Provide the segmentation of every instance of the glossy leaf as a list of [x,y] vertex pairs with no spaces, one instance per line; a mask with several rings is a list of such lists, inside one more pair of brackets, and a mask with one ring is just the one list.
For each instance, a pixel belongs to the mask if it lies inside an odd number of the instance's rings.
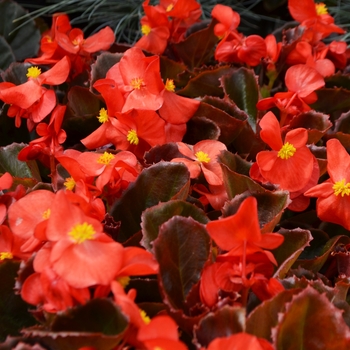
[[190,183],[189,173],[186,166],[180,163],[174,163],[160,162],[150,167],[144,169],[135,182],[129,185],[128,189],[125,191],[120,199],[116,201],[111,210],[111,214],[116,221],[121,221],[121,226],[118,238],[122,243],[141,229],[141,215],[144,210],[161,202],[165,202],[172,199],[184,199],[187,197]]
[[231,171],[242,175],[249,176],[249,172],[252,165],[252,163],[245,160],[241,158],[238,154],[234,154],[228,151],[222,151],[218,158],[219,163],[226,166]]
[[153,242],[154,248],[155,256],[159,264],[159,275],[163,292],[166,296],[166,302],[176,309],[186,309],[185,301],[193,286],[199,281],[203,267],[209,256],[209,242],[210,240],[204,225],[189,217],[175,216],[160,226],[158,238]]
[[187,123],[187,130],[184,136],[182,142],[190,144],[195,144],[201,141],[206,140],[218,140],[220,134],[220,130],[216,123],[205,117],[192,117]]
[[225,93],[241,110],[245,111],[248,115],[248,120],[249,124],[254,132],[256,131],[256,127],[257,111],[256,105],[259,99],[259,89],[254,72],[254,71],[241,67],[234,72],[230,74],[224,75],[221,79],[221,83]]
[[161,161],[170,161],[174,158],[183,157],[182,153],[179,152],[177,144],[174,142],[170,142],[163,145],[159,145],[152,147],[149,151],[145,153],[144,158],[146,162],[146,164],[151,165],[157,163]]
[[15,294],[14,288],[15,286],[15,281],[20,263],[16,261],[8,260],[0,263],[0,279],[1,283],[0,294],[0,342],[5,340],[8,335],[14,336],[19,335],[22,328],[34,325],[36,321],[28,311],[29,305],[23,301],[20,295]]
[[98,97],[90,92],[89,89],[82,87],[78,86],[74,86],[69,90],[68,97],[68,105],[76,116],[81,117],[91,117],[99,115],[100,105],[100,101]]
[[16,60],[13,52],[12,51],[11,47],[7,42],[4,37],[0,36],[0,53],[1,51],[0,60],[0,69],[5,69],[10,66],[10,64]]
[[[314,110],[320,111],[326,114],[330,114],[334,112],[347,112],[350,108],[350,91],[342,88],[323,88],[315,91],[319,99],[311,106]],[[332,103],[328,102],[332,100]]]
[[141,243],[145,248],[151,251],[152,249],[152,243],[158,236],[160,226],[174,216],[191,217],[195,220],[205,225],[209,220],[203,211],[197,207],[187,202],[179,200],[171,200],[165,203],[161,203],[145,210],[142,214],[141,220],[142,220],[141,224],[143,236]]
[[313,239],[310,231],[298,228],[291,230],[287,230],[282,228],[277,232],[283,235],[284,239],[283,244],[276,248],[273,252],[279,266],[274,276],[281,279],[285,277],[289,270],[297,259],[306,246],[308,246],[310,241]]
[[330,302],[324,294],[319,294],[313,287],[308,287],[294,297],[290,303],[286,305],[286,311],[280,315],[280,321],[273,334],[274,344],[278,350],[291,349],[310,349],[345,350],[350,347],[350,332],[349,328],[345,323],[342,317],[342,312],[333,305]]
[[209,314],[202,318],[195,330],[196,343],[203,347],[207,347],[212,340],[219,337],[227,337],[233,334],[239,333],[245,331],[245,322],[246,312],[245,308],[225,306],[213,312],[209,313]]

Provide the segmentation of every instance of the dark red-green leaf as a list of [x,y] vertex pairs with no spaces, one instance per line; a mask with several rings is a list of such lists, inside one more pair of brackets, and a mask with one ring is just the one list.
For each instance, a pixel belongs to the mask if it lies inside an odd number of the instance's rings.
[[195,328],[195,341],[197,346],[207,347],[212,340],[219,337],[227,337],[233,334],[239,333],[245,331],[245,322],[246,312],[245,308],[225,306],[213,312],[212,312],[203,317],[199,323]]
[[164,161],[170,161],[174,158],[183,157],[182,153],[179,152],[177,144],[174,142],[170,142],[163,145],[159,145],[152,147],[149,151],[145,153],[144,158],[146,162],[146,164],[151,165],[159,162],[163,160]]
[[350,77],[348,74],[346,75],[339,71],[335,74],[329,77],[326,77],[325,80],[326,85],[324,86],[327,88],[341,87],[346,89],[349,90],[350,90]]
[[95,63],[91,65],[91,87],[97,80],[105,78],[108,71],[112,66],[119,62],[123,55],[124,54],[118,53],[102,52],[97,58]]
[[160,66],[161,76],[164,82],[168,79],[172,79],[174,82],[176,87],[178,88],[182,87],[184,83],[183,79],[180,79],[180,75],[185,71],[186,71],[187,67],[183,64],[179,62],[174,61],[170,59],[165,56],[160,56]]
[[0,342],[4,341],[7,336],[10,335],[14,336],[19,335],[22,328],[34,325],[36,321],[28,311],[29,305],[23,301],[20,295],[15,294],[14,288],[15,286],[15,280],[20,263],[16,261],[8,260],[0,263],[0,279],[1,283],[0,294]]
[[203,140],[218,140],[220,134],[220,130],[216,123],[209,119],[205,117],[192,117],[187,123],[187,130],[184,136],[182,141],[189,144],[195,144]]
[[243,175],[249,176],[249,172],[252,165],[252,163],[245,160],[241,158],[238,154],[234,154],[228,151],[222,151],[218,157],[218,160],[220,164],[224,165],[230,170],[233,172]]
[[[34,57],[38,53],[40,38],[40,31],[36,26],[34,21],[27,18],[24,18],[20,20],[15,20],[20,17],[26,15],[27,11],[15,2],[10,0],[0,1],[0,34],[6,41],[9,45],[16,61],[21,61],[29,57]],[[5,66],[0,66],[0,69],[8,68]]]
[[174,216],[160,227],[158,238],[153,243],[155,256],[159,264],[159,275],[163,292],[165,295],[165,302],[175,309],[186,309],[185,301],[193,286],[199,281],[203,267],[208,258],[210,249],[209,241],[209,237],[204,225],[189,217]]
[[165,202],[174,199],[186,199],[188,193],[190,182],[189,173],[187,168],[184,164],[180,163],[159,162],[151,167],[144,169],[135,182],[130,185],[119,200],[116,201],[111,210],[111,214],[116,221],[121,221],[121,226],[118,238],[121,243],[125,241],[141,229],[141,215],[144,210],[161,202]]
[[97,116],[99,113],[100,105],[100,101],[98,97],[92,93],[86,88],[78,86],[74,86],[69,90],[68,97],[68,105],[76,116],[81,117],[90,117]]
[[220,130],[220,134],[218,140],[228,145],[238,136],[246,124],[247,116],[245,113],[240,110],[233,104],[217,98],[210,97],[206,97],[201,103],[199,107],[194,116],[195,117],[205,117],[211,120],[218,126]]
[[[326,114],[330,114],[334,112],[347,112],[350,108],[350,91],[342,88],[323,88],[315,91],[318,97],[318,99],[311,107],[316,110],[322,112]],[[329,102],[332,101],[332,103]]]
[[198,31],[190,35],[185,39],[176,44],[172,44],[171,48],[180,61],[186,64],[191,71],[193,68],[198,67],[206,63],[208,63],[213,56],[215,46],[218,42],[218,38],[214,34],[213,29],[215,24],[213,20],[210,25],[206,28]]
[[279,266],[277,271],[275,272],[275,276],[281,279],[285,277],[287,273],[293,264],[297,259],[306,246],[308,246],[312,238],[310,231],[298,228],[291,230],[287,230],[282,228],[277,232],[283,235],[284,239],[283,244],[273,251],[275,257]]
[[273,336],[274,344],[278,350],[290,349],[331,350],[345,350],[350,348],[350,332],[349,328],[345,323],[342,316],[342,312],[333,305],[324,294],[321,294],[311,287],[308,287],[293,297],[291,302],[286,305],[286,311],[280,315],[279,323],[274,330]]
[[310,112],[302,113],[294,117],[289,125],[291,129],[302,128],[307,129],[308,135],[308,139],[307,144],[316,144],[328,130],[332,127],[332,123],[329,119],[329,116],[324,114],[313,111],[308,111]]
[[40,175],[36,161],[32,161],[24,162],[18,160],[17,157],[19,152],[23,149],[25,145],[21,144],[14,143],[4,147],[0,147],[0,173],[9,172],[13,176],[19,178],[32,178],[37,181],[41,181]]
[[225,93],[241,110],[245,111],[248,115],[248,121],[253,131],[256,132],[256,128],[257,110],[256,105],[259,99],[259,89],[254,71],[243,67],[241,67],[234,72],[229,74],[224,75],[220,80]]
[[350,238],[346,236],[334,236],[323,246],[321,251],[314,258],[302,259],[302,257],[298,260],[296,260],[293,266],[295,269],[299,266],[305,269],[310,270],[314,272],[318,272],[322,267],[328,258],[329,255],[334,249],[338,244],[347,244],[350,242]]
[[[260,188],[264,191],[259,191],[249,189],[241,194],[237,194],[232,200],[226,203],[222,211],[223,213],[223,217],[226,217],[235,214],[243,200],[249,196],[253,196],[257,199],[258,207],[258,215],[261,231],[263,233],[273,232],[274,227],[279,223],[282,214],[284,210],[287,206],[289,197],[287,191],[279,191],[271,192]],[[243,175],[236,174],[238,175],[243,177]]]
[[187,85],[182,89],[177,92],[183,96],[195,98],[198,97],[209,96],[224,97],[224,92],[220,84],[220,78],[224,75],[232,72],[232,68],[228,66],[224,66],[213,69],[202,71],[194,77],[188,81]]
[[142,220],[141,224],[143,236],[141,243],[147,250],[152,250],[152,242],[158,237],[159,227],[164,223],[176,215],[186,217],[191,217],[195,220],[205,225],[209,220],[203,211],[197,207],[187,202],[179,200],[172,200],[167,202],[159,204],[150,208],[146,209],[142,214]]
[[303,289],[298,289],[294,288],[296,289],[285,290],[279,293],[272,298],[264,301],[259,305],[251,312],[247,318],[246,323],[246,332],[254,335],[258,337],[263,338],[270,341],[272,340],[271,335],[272,330],[278,323],[278,315],[285,310],[285,304],[291,301],[293,295],[298,293]]

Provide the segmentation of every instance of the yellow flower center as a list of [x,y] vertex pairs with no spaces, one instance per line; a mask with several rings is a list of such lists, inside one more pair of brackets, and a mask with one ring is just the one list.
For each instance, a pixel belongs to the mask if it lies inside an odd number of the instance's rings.
[[87,240],[92,240],[94,239],[95,231],[92,225],[85,222],[82,224],[76,224],[71,230],[68,234],[68,235],[75,244],[80,244]]
[[317,15],[319,15],[328,14],[328,10],[325,4],[323,3],[317,3],[319,4],[315,4],[316,11]]
[[166,80],[165,89],[168,91],[173,92],[175,91],[175,87],[174,82],[172,79],[168,79]]
[[345,183],[345,179],[341,179],[343,180],[336,182],[333,186],[334,193],[337,197],[340,193],[343,198],[344,196],[345,195],[350,195],[350,183]]
[[0,260],[11,259],[13,259],[13,254],[10,252],[0,252]]
[[65,185],[66,189],[72,191],[74,188],[76,184],[75,180],[71,177],[69,177],[65,179],[66,181],[64,183],[64,187]]
[[124,288],[129,284],[130,278],[131,277],[125,276],[117,278],[117,280],[122,286]]
[[137,135],[136,130],[132,129],[130,131],[129,129],[127,136],[127,140],[131,143],[129,144],[133,144],[138,145],[139,141],[139,139]]
[[133,80],[132,78],[130,85],[135,89],[142,89],[140,88],[144,85],[143,83],[143,79],[141,78],[134,78]]
[[296,149],[293,145],[288,142],[286,142],[282,147],[278,153],[278,157],[279,157],[282,159],[288,159],[293,156],[296,151]]
[[41,69],[36,66],[33,66],[28,68],[26,76],[29,78],[37,78],[41,73]]
[[97,159],[97,163],[102,164],[108,165],[114,158],[114,155],[108,152],[104,152],[103,155],[102,155]]
[[107,110],[105,108],[101,108],[99,112],[99,116],[97,116],[98,119],[100,123],[104,123],[108,121],[109,119],[109,115],[108,117]]
[[174,7],[174,4],[169,4],[166,9],[166,12],[170,12]]
[[148,36],[146,35],[150,34],[151,31],[151,27],[148,25],[143,25],[142,24],[141,29],[142,34]]
[[42,217],[44,220],[49,219],[51,212],[50,207],[49,209],[45,210],[42,215]]
[[149,324],[151,321],[150,317],[148,316],[147,315],[145,311],[144,310],[140,310],[140,313],[141,317],[145,324]]
[[210,158],[207,153],[206,153],[202,151],[199,151],[195,153],[195,155],[198,161],[202,163],[208,163],[210,160]]

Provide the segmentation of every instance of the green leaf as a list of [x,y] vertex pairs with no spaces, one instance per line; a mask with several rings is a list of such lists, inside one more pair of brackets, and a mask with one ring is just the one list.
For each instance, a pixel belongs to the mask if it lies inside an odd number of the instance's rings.
[[185,304],[186,298],[194,285],[199,282],[202,270],[209,256],[210,246],[209,244],[210,240],[204,225],[189,217],[175,216],[160,226],[158,238],[154,242],[154,248],[155,256],[159,264],[159,272],[161,287],[165,295],[165,302],[175,309],[187,309]]
[[163,203],[162,203],[147,209],[142,213],[141,224],[143,236],[141,243],[148,250],[152,251],[152,243],[158,236],[160,226],[175,215],[185,217],[191,217],[195,220],[205,225],[209,220],[203,211],[197,207],[187,202],[179,200],[173,200]]
[[273,254],[275,257],[279,266],[278,270],[276,271],[274,276],[281,279],[285,277],[287,273],[297,259],[301,253],[313,238],[310,231],[298,228],[291,230],[287,230],[282,228],[277,232],[283,235],[285,241],[277,249],[273,250]]
[[199,67],[204,64],[209,63],[209,61],[213,56],[215,45],[217,44],[218,40],[214,33],[213,29],[215,25],[215,21],[212,21],[210,25],[206,28],[198,31],[190,35],[186,38],[178,43],[170,45],[171,49],[178,58],[182,62],[187,65],[190,70],[196,67]]
[[249,176],[249,174],[252,163],[245,160],[241,158],[238,154],[234,154],[228,151],[223,150],[218,157],[218,162],[223,165],[224,165],[230,170],[236,173],[250,177]]
[[190,144],[195,144],[203,140],[218,140],[220,134],[220,130],[216,123],[209,119],[205,117],[192,117],[187,123],[187,130],[184,136],[182,142]]
[[[27,13],[24,9],[15,2],[10,0],[4,0],[0,2],[0,36],[3,36],[11,48],[16,60],[17,61],[21,61],[26,58],[35,56],[39,49],[40,37],[41,37],[39,29],[35,25],[34,21],[27,21],[27,19],[19,20],[15,20]],[[0,68],[4,69],[8,67],[1,66]],[[24,24],[25,20],[28,23]]]
[[243,67],[241,67],[232,73],[224,75],[220,80],[225,93],[241,110],[245,111],[248,115],[248,120],[249,124],[254,132],[256,132],[256,128],[257,110],[256,105],[259,99],[259,88],[254,71]]
[[111,210],[111,214],[116,221],[121,221],[121,226],[118,239],[121,243],[125,241],[141,229],[141,215],[144,210],[161,202],[165,202],[174,199],[186,199],[189,191],[190,179],[188,169],[184,164],[180,163],[160,162],[152,166],[143,170],[134,183],[130,184],[127,190],[125,191],[120,199],[116,201]]
[[215,311],[210,313],[201,319],[198,325],[195,330],[195,334],[196,342],[199,346],[207,347],[212,340],[219,337],[227,337],[233,334],[239,333],[245,331],[245,322],[246,312],[245,308],[235,307],[231,307],[227,305]]
[[22,328],[31,326],[35,324],[35,320],[28,311],[29,305],[23,301],[20,295],[15,294],[14,288],[15,286],[15,280],[20,263],[12,260],[6,260],[0,264],[0,279],[1,283],[0,294],[0,342],[5,340],[6,336],[10,335],[14,336],[19,335]]
[[254,335],[261,338],[265,338],[266,340],[270,341],[272,340],[271,335],[272,330],[278,323],[278,317],[279,313],[285,311],[285,306],[287,302],[290,302],[293,296],[301,291],[303,289],[299,288],[300,289],[294,288],[296,289],[285,290],[279,293],[272,298],[264,301],[259,305],[251,312],[247,318],[246,323],[246,332]]
[[23,149],[25,145],[21,144],[14,143],[4,147],[0,147],[0,173],[9,172],[12,176],[20,178],[33,178],[37,180],[37,181],[41,181],[39,172],[36,161],[32,161],[24,162],[18,160],[17,157],[19,152]]
[[293,297],[291,302],[286,305],[286,311],[280,315],[280,321],[273,334],[274,344],[278,350],[291,349],[308,349],[312,350],[316,349],[339,350],[345,350],[350,348],[350,332],[349,328],[345,323],[342,316],[342,312],[333,305],[324,294],[319,294],[313,287],[308,287]]

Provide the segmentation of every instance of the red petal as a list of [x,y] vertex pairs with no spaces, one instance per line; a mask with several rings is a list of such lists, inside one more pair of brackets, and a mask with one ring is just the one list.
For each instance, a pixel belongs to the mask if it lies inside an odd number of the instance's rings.
[[82,48],[85,52],[92,53],[96,52],[100,50],[108,50],[114,42],[115,38],[113,30],[109,27],[105,27],[95,34],[87,38],[84,42],[82,46]]

